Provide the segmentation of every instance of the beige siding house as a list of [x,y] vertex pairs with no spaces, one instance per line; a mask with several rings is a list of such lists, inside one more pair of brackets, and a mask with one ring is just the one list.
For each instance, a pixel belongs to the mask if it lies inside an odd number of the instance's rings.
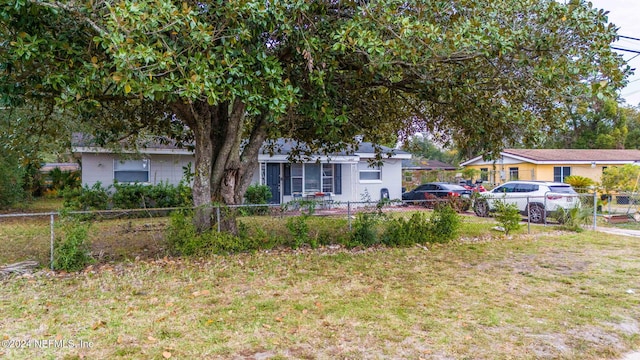
[[499,184],[512,180],[534,180],[562,182],[568,175],[577,175],[590,178],[599,184],[603,172],[606,168],[628,164],[635,164],[640,165],[640,150],[598,149],[504,149],[497,160],[485,160],[479,156],[462,163],[461,166],[479,170],[478,178],[491,184]]

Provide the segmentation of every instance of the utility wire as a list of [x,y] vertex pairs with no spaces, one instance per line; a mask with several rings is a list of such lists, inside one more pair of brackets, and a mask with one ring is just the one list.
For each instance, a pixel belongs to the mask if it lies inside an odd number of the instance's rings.
[[623,51],[638,54],[640,54],[640,50],[636,50],[628,49],[617,47],[612,46],[611,48],[615,50]]
[[622,35],[618,35],[619,38],[628,39],[633,40],[640,41],[640,38],[631,37]]

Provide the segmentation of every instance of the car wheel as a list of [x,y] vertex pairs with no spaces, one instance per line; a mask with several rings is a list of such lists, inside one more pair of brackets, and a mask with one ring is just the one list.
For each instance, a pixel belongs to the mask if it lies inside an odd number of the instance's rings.
[[543,223],[545,220],[545,216],[546,216],[544,208],[542,206],[535,204],[529,206],[528,212],[529,216],[529,220],[534,223]]
[[487,201],[485,200],[477,200],[474,204],[473,208],[476,215],[480,217],[487,217],[489,214],[489,206]]

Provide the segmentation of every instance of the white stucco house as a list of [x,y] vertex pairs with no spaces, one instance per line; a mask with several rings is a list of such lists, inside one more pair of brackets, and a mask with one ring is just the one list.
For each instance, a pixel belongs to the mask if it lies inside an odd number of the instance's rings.
[[[327,155],[314,155],[302,162],[289,162],[289,154],[295,146],[295,142],[278,140],[276,153],[270,154],[264,148],[259,155],[252,183],[268,185],[271,189],[273,196],[270,203],[285,203],[298,198],[323,196],[335,201],[360,201],[366,198],[376,201],[387,195],[390,199],[400,199],[402,191],[402,159],[411,159],[411,154],[400,150],[382,147],[382,151],[389,156],[383,157],[381,166],[370,166],[370,160],[375,159],[375,149],[371,143],[361,142],[357,150],[349,153],[344,152]],[[120,183],[131,183],[135,182],[154,184],[165,182],[177,185],[183,177],[186,167],[193,169],[194,156],[191,150],[178,147],[173,143],[151,141],[137,152],[124,150],[116,151],[109,148],[95,146],[89,138],[80,134],[75,134],[72,143],[72,152],[81,160],[82,185],[91,186],[100,181],[105,187],[116,181]]]

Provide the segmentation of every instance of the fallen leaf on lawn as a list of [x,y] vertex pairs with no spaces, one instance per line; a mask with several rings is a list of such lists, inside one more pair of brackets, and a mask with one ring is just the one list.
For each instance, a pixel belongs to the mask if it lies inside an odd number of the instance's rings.
[[57,334],[59,335],[56,335],[55,340],[62,340],[62,338],[63,338],[61,334]]
[[262,326],[267,329],[271,329],[271,326],[267,324],[263,324]]
[[106,322],[103,320],[97,322],[92,326],[92,330],[96,330],[106,325]]
[[154,342],[158,340],[157,339],[151,336],[147,336],[149,337],[147,338],[150,342]]
[[115,341],[119,344],[123,343],[121,342],[123,341],[122,336],[118,336],[117,340]]
[[276,316],[275,321],[280,322],[284,321],[283,320],[281,317],[277,317]]
[[165,350],[162,354],[162,355],[165,359],[169,359],[172,355],[170,352],[166,351]]
[[320,302],[316,302],[315,305],[316,307],[320,309],[322,308],[322,304]]
[[204,290],[200,291],[196,291],[192,293],[192,296],[196,297],[200,296],[209,295],[210,293],[210,291],[208,290]]
[[308,312],[308,310],[307,309],[303,309],[302,312],[303,314],[307,314]]

